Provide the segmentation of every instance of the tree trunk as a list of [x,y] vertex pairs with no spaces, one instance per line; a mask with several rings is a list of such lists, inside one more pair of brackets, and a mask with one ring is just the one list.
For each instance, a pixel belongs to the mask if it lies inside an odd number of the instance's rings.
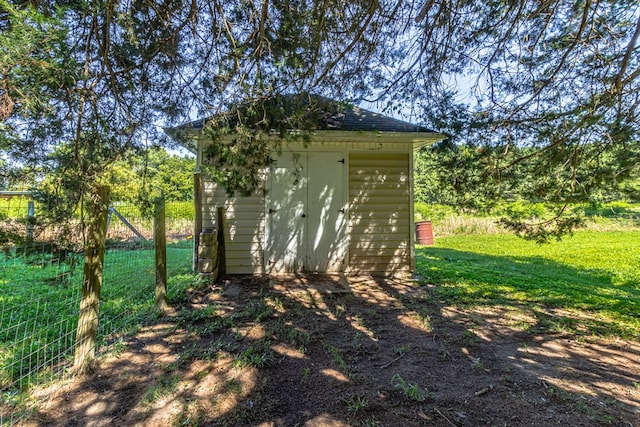
[[81,302],[77,329],[74,370],[79,373],[87,372],[91,369],[95,356],[96,342],[99,320],[99,310],[105,248],[105,242],[106,226],[110,191],[109,187],[96,185],[89,201],[86,202],[86,211],[88,219],[85,249],[85,260]]

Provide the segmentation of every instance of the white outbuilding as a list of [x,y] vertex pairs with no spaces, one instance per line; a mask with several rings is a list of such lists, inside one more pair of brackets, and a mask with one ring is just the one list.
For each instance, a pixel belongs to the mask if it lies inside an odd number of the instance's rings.
[[[414,269],[413,174],[413,154],[418,147],[445,139],[444,135],[425,128],[357,107],[343,106],[326,98],[315,97],[320,107],[329,105],[308,141],[284,141],[279,149],[273,151],[271,165],[262,171],[262,186],[250,196],[230,196],[224,187],[203,174],[196,173],[196,242],[194,267],[202,273],[253,274],[320,273],[367,274],[382,276],[409,275]],[[167,129],[167,133],[197,155],[198,172],[205,170],[207,141],[201,134],[207,120],[200,120],[175,128]]]

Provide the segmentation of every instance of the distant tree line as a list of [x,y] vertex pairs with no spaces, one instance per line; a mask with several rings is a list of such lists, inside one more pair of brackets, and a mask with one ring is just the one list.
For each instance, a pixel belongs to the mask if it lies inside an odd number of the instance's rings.
[[[577,203],[598,203],[623,200],[640,201],[640,146],[634,133],[620,130],[615,136],[603,134],[599,136],[584,127],[569,135],[561,136],[563,126],[570,126],[569,121],[578,119],[569,115],[566,123],[541,121],[518,127],[503,127],[496,116],[490,112],[478,112],[460,100],[457,93],[451,92],[424,108],[424,119],[431,127],[447,134],[447,139],[433,146],[422,148],[415,160],[415,178],[416,200],[421,202],[446,204],[462,211],[487,212],[497,205],[506,201],[520,201],[539,204],[544,207],[547,216],[533,220],[520,217],[504,218],[502,223],[522,236],[544,241],[551,236],[560,236],[583,223],[583,219],[570,208]],[[615,126],[602,122],[593,122],[593,126]],[[549,145],[543,142],[548,137],[556,141]]]

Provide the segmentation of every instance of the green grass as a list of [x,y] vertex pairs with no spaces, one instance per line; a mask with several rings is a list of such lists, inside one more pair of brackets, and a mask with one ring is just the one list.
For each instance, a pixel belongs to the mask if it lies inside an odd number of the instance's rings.
[[407,382],[400,374],[394,374],[391,380],[394,389],[399,391],[407,398],[414,401],[419,402],[424,402],[428,398],[430,394],[428,390],[421,388],[418,384],[412,383]]
[[[74,348],[83,271],[83,257],[77,254],[75,269],[71,270],[69,263],[51,262],[51,257],[44,257],[44,262],[17,256],[0,256],[0,387],[6,390],[21,389],[69,363]],[[159,315],[155,307],[154,249],[137,250],[108,250],[106,254],[102,289],[98,346],[103,348],[118,336],[134,330],[142,323]],[[190,272],[192,259],[192,241],[181,241],[167,245],[168,285],[168,297],[170,302],[182,301],[188,287],[193,287],[198,279]]]
[[[165,204],[165,214],[168,219],[183,219],[194,220],[195,208],[192,201],[167,201]],[[145,216],[139,205],[128,202],[115,202],[112,204],[118,211],[118,212],[126,218],[141,218]]]
[[[539,321],[534,327],[627,338],[638,338],[640,333],[640,264],[640,231],[614,232],[592,232],[582,231],[561,241],[541,245],[506,234],[490,235],[456,236],[436,239],[436,247],[417,247],[417,270],[426,283],[435,284],[438,297],[447,304],[470,306],[510,306],[534,315]],[[558,315],[553,309],[562,309],[568,314]]]
[[7,198],[0,198],[0,219],[9,218],[19,219],[20,218],[26,218],[28,213],[28,203],[30,199],[24,196],[17,196],[19,197]]

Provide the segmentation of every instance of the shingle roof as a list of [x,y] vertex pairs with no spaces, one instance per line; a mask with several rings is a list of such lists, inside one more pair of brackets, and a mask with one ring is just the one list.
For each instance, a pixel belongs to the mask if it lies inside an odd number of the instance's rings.
[[[331,99],[315,95],[287,95],[280,98],[280,106],[284,105],[288,108],[303,108],[307,107],[312,108],[317,115],[316,130],[365,131],[403,133],[410,132],[436,132],[425,127],[400,120],[362,108],[343,104]],[[195,130],[202,129],[206,123],[218,116],[214,116],[209,118],[196,120],[164,131],[171,135],[177,131],[191,129]]]
[[325,118],[320,124],[318,130],[334,130],[355,131],[359,130],[366,131],[391,132],[435,132],[427,128],[387,116],[359,107],[346,107],[336,112]]

